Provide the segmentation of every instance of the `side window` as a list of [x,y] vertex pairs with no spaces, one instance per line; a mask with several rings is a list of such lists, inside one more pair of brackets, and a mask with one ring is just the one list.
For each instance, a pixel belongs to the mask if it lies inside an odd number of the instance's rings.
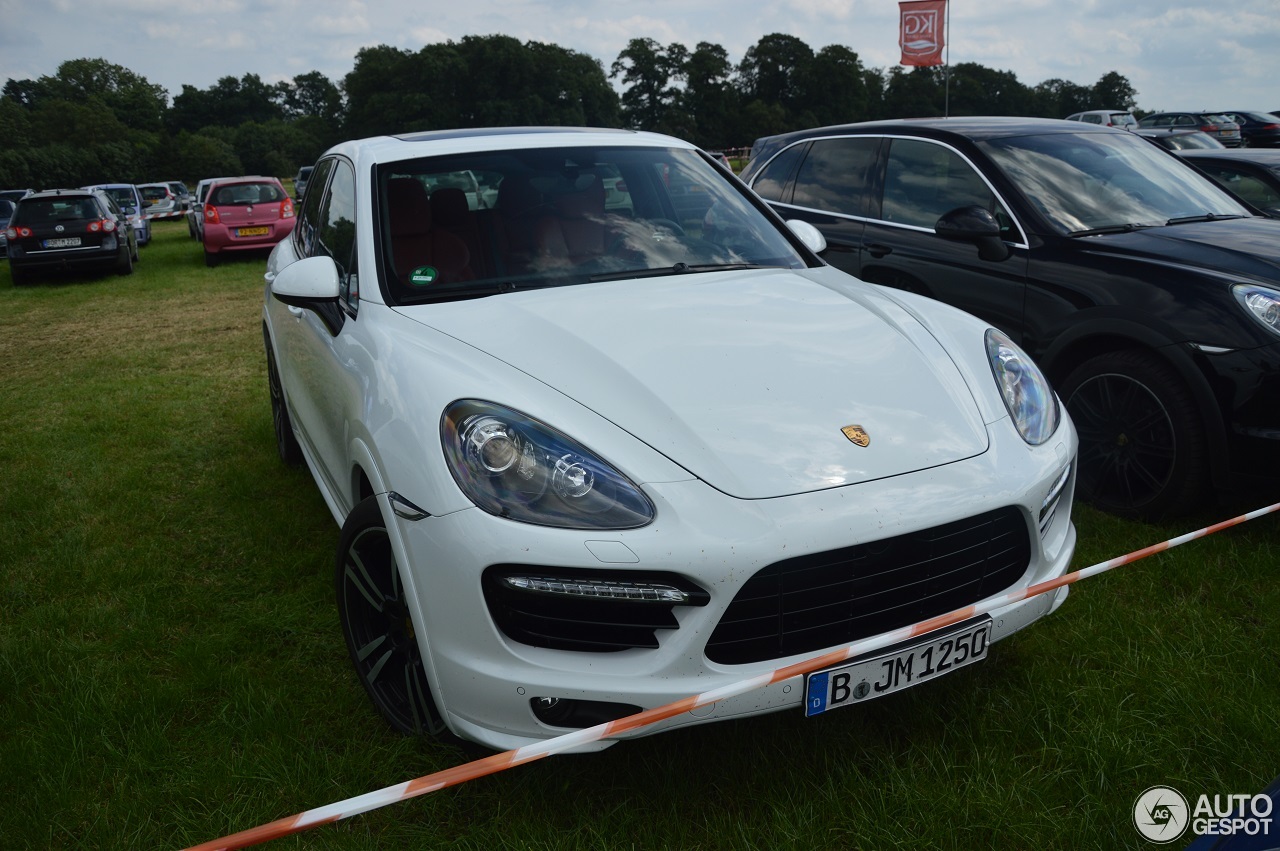
[[320,207],[325,181],[333,165],[333,160],[324,160],[315,167],[307,185],[311,190],[305,194],[298,220],[295,226],[295,234],[300,257],[311,256],[314,252],[315,242],[320,226]]
[[1101,117],[1096,115],[1085,115],[1083,121],[1087,123],[1097,124],[1101,124]]
[[1197,164],[1216,181],[1242,198],[1257,207],[1264,209],[1280,207],[1280,193],[1261,179],[1227,165],[1209,164],[1202,161]]
[[786,203],[790,200],[785,198],[784,193],[804,149],[805,144],[797,144],[781,152],[763,169],[754,182],[752,188],[762,197],[768,200]]
[[875,163],[880,143],[879,137],[853,137],[849,138],[819,140],[814,143],[797,173],[792,201],[795,205],[850,215],[862,215],[872,167]]
[[882,216],[886,221],[932,229],[943,214],[962,206],[976,205],[992,211],[1007,232],[1011,227],[1009,215],[997,203],[991,190],[969,164],[953,151],[940,145],[925,141],[897,139],[892,141],[886,169]]
[[333,166],[333,176],[323,200],[322,211],[319,221],[320,229],[314,243],[313,255],[325,254],[331,257],[338,266],[341,291],[340,301],[353,316],[358,307],[359,296],[356,257],[356,225],[355,176],[351,164],[342,159]]

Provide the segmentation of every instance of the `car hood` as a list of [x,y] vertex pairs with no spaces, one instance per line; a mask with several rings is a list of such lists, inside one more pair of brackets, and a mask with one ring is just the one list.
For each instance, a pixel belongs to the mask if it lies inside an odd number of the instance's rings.
[[[1236,273],[1273,283],[1280,282],[1280,220],[1256,217],[1212,222],[1198,222],[1143,229],[1129,233],[1099,236],[1096,247],[1122,255],[1144,257],[1161,261]],[[1095,237],[1085,237],[1086,244]]]
[[[769,270],[683,275],[521,292],[449,304],[397,308],[406,315],[501,360],[595,411],[719,490],[739,498],[767,498],[865,482],[947,464],[985,452],[989,441],[981,413],[960,371],[935,338],[900,304],[832,269],[804,271]],[[860,447],[841,430],[859,425],[871,441]],[[591,447],[590,435],[570,435]]]

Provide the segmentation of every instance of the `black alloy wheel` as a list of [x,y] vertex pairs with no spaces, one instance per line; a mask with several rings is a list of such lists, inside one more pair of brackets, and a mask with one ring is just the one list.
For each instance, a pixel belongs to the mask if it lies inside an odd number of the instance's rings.
[[304,460],[302,450],[292,429],[291,420],[283,393],[280,377],[270,340],[264,326],[264,340],[267,362],[269,390],[275,440],[279,456],[283,462],[290,466],[300,466]]
[[445,727],[432,697],[402,581],[376,497],[363,500],[348,516],[341,533],[335,577],[340,620],[352,662],[360,680],[379,713],[398,732],[417,735],[445,733]]
[[1207,476],[1207,452],[1204,427],[1189,391],[1175,373],[1157,357],[1147,352],[1134,350],[1101,355],[1088,360],[1069,375],[1062,387],[1065,403],[1079,434],[1080,444],[1077,495],[1104,511],[1123,516],[1153,519],[1187,513],[1203,500],[1202,488]]

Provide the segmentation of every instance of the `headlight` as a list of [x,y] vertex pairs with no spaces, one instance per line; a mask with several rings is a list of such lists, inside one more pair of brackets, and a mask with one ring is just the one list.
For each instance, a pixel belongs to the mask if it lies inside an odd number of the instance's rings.
[[1049,439],[1057,429],[1059,418],[1057,399],[1047,381],[1037,366],[1004,334],[994,329],[988,329],[985,340],[990,365],[1006,406],[1019,433],[1028,444],[1039,445]]
[[1269,288],[1250,284],[1238,284],[1232,288],[1235,298],[1246,310],[1249,314],[1273,332],[1280,334],[1280,292]]
[[450,405],[442,418],[442,441],[451,472],[461,489],[478,507],[496,516],[539,525],[578,529],[625,529],[643,526],[654,518],[654,508],[645,495],[627,478],[579,444],[544,423],[513,410],[492,403],[475,400],[460,400]]

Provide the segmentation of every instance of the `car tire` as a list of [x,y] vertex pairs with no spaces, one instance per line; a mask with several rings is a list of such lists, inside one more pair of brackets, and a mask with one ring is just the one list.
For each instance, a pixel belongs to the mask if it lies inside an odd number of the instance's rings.
[[283,392],[276,361],[270,341],[264,327],[264,341],[267,362],[269,391],[276,447],[281,461],[290,466],[300,466],[304,460],[303,452],[292,429],[291,419]]
[[407,735],[446,734],[446,729],[432,696],[400,572],[376,496],[361,501],[343,523],[336,561],[335,584],[341,627],[358,677],[377,710],[392,728]]
[[22,269],[16,266],[10,261],[11,280],[14,286],[26,286],[31,284],[32,280],[30,272],[26,269]]
[[1119,516],[1155,519],[1184,514],[1203,502],[1203,492],[1208,473],[1208,453],[1205,428],[1192,395],[1180,377],[1163,360],[1145,351],[1131,350],[1094,357],[1073,370],[1062,385],[1062,397],[1075,424],[1080,440],[1077,495],[1099,508]]
[[210,252],[206,250],[204,254],[205,265],[210,268],[215,267],[218,265],[219,260],[218,253]]
[[116,271],[118,275],[124,276],[131,275],[134,270],[134,258],[131,247],[126,245],[126,250],[124,258],[118,261],[116,265]]

